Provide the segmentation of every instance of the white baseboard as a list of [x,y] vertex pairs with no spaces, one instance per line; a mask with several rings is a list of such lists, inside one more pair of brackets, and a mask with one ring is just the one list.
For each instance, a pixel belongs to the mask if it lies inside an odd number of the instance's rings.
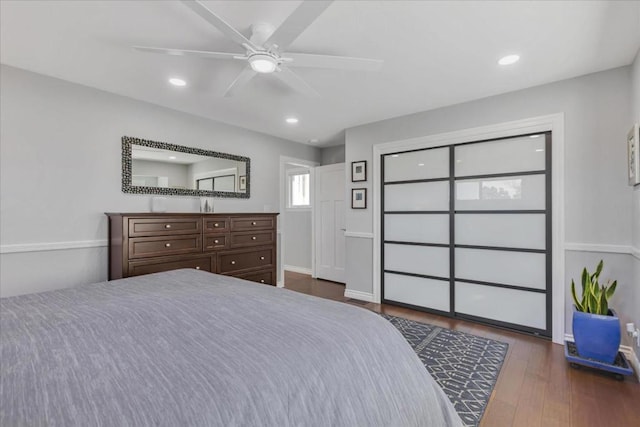
[[277,281],[276,286],[276,287],[280,288],[284,288],[284,281],[280,280],[281,281]]
[[372,293],[365,292],[353,290],[345,289],[344,296],[348,298],[356,299],[369,302],[375,302],[374,297]]
[[312,274],[312,270],[310,268],[298,267],[299,266],[284,265],[284,270],[293,272],[298,273],[310,275]]
[[[633,367],[636,378],[640,381],[640,362],[637,355],[632,347],[623,345],[620,345],[619,351],[623,353],[629,362]],[[565,334],[565,340],[571,342],[575,342],[574,338],[572,334]]]

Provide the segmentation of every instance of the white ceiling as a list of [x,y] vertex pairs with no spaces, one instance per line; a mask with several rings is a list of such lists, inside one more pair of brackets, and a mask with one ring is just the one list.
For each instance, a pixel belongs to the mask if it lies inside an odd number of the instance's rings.
[[[151,54],[132,51],[132,45],[238,52],[237,46],[182,4],[174,1],[1,1],[0,6],[0,59],[2,63],[300,142],[318,139],[318,146],[336,144],[345,128],[382,119],[422,111],[630,64],[640,46],[640,1],[570,1],[336,1],[291,44],[287,51],[375,58],[385,60],[381,71],[371,72],[300,68],[294,70],[322,95],[320,99],[300,96],[271,75],[257,75],[238,96],[224,99],[221,95],[244,66],[242,62]],[[206,6],[249,37],[251,23],[267,22],[277,27],[301,2],[297,1],[205,1]],[[522,59],[511,67],[499,67],[496,60],[509,53],[519,53]],[[189,82],[185,89],[167,85],[169,76],[180,76]],[[283,121],[289,115],[297,116],[301,121],[292,127]]]

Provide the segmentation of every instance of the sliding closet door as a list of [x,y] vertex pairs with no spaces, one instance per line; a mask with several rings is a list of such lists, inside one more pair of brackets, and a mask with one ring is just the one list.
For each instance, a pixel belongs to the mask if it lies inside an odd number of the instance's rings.
[[479,321],[546,336],[551,335],[551,133],[536,134],[384,155],[382,159],[383,173],[382,267],[383,301]]
[[451,251],[450,220],[451,156],[449,147],[445,147],[387,155],[383,157],[383,252],[383,297],[384,301],[451,314],[452,310],[451,303]]
[[455,315],[539,334],[550,337],[551,301],[551,205],[551,179],[550,134],[539,134],[459,145],[454,148],[455,172]]

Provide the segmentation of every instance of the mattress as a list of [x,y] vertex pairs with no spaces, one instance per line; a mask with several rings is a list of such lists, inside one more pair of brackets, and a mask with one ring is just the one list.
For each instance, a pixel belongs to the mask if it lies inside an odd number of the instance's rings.
[[401,334],[387,320],[363,308],[210,273],[193,270],[178,270],[42,293],[0,299],[0,426],[429,426],[456,426],[463,425],[449,400],[433,380]]

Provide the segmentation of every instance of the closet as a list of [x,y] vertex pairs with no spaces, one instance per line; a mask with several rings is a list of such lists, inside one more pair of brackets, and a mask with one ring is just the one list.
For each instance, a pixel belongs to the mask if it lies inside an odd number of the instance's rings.
[[381,159],[382,189],[382,292],[383,302],[491,324],[547,337],[551,337],[551,132],[540,133],[384,154]]

